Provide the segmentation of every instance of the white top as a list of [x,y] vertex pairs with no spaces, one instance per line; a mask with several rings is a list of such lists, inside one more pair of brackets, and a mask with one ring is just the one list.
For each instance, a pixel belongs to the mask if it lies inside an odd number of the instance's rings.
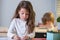
[[26,25],[26,21],[16,18],[14,19],[13,19],[10,25],[7,35],[10,39],[11,38],[15,35],[17,35],[22,38],[25,36],[34,37],[35,33],[34,32],[29,34],[28,33],[28,26]]

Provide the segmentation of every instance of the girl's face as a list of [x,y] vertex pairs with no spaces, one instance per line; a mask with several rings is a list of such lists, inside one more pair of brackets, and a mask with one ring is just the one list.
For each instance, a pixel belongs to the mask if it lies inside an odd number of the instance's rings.
[[20,19],[25,20],[27,20],[29,16],[29,14],[28,10],[24,9],[26,8],[22,8],[18,11],[20,18]]

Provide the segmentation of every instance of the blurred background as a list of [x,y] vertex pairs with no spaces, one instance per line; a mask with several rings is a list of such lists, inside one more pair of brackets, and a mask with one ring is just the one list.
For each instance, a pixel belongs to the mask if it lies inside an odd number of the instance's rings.
[[[58,11],[60,10],[57,10],[57,6],[60,6],[58,5],[60,3],[59,0],[39,0],[40,1],[36,0],[29,0],[27,1],[31,1],[32,4],[35,12],[36,14],[36,24],[39,22],[41,22],[41,18],[45,12],[52,11],[54,13],[55,17],[56,18],[58,17],[56,16],[60,16],[59,12]],[[18,4],[21,0],[0,0],[0,26],[4,26],[8,27],[10,23],[10,21],[13,15]],[[58,1],[58,3],[56,2]],[[59,8],[58,7],[58,9],[59,9]],[[58,15],[57,15],[57,14],[58,14]]]
[[[59,18],[60,14],[60,0],[27,0],[30,1],[32,3],[34,10],[36,14],[36,19],[35,22],[36,20],[35,24],[37,25],[39,21],[41,24],[41,19],[45,12],[52,11],[54,14],[56,20],[58,16]],[[2,32],[3,33],[7,33],[8,28],[12,17],[18,4],[21,0],[0,0],[0,30],[1,28],[0,32],[1,34],[0,35],[3,36]],[[57,21],[55,24],[57,25]],[[5,36],[7,35],[5,34],[4,34]],[[59,28],[60,28],[60,27],[59,26]]]

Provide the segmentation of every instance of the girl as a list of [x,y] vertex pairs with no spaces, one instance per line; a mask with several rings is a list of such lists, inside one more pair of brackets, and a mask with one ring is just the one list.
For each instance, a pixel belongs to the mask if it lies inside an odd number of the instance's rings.
[[13,19],[10,25],[10,27],[7,34],[8,37],[16,40],[23,40],[27,39],[33,35],[33,31],[35,26],[34,22],[35,24],[35,13],[33,9],[32,4],[28,1],[21,1],[17,7],[15,12],[15,16],[14,14]]

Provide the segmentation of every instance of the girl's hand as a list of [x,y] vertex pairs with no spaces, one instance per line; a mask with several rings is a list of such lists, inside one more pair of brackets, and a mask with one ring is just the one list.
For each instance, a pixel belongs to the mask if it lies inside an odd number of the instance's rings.
[[23,40],[28,40],[30,38],[28,36],[24,36]]
[[15,40],[20,40],[22,39],[18,36],[16,35],[12,38]]

